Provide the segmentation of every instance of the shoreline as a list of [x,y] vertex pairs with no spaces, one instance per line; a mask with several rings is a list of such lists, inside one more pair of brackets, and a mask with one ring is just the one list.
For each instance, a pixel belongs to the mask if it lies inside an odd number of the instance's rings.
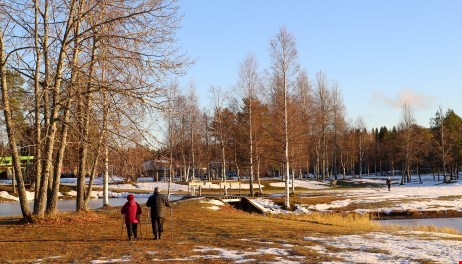
[[432,211],[395,211],[388,213],[383,213],[377,212],[371,213],[371,220],[391,220],[414,219],[419,219],[442,218],[462,218],[462,211],[450,210],[434,210]]

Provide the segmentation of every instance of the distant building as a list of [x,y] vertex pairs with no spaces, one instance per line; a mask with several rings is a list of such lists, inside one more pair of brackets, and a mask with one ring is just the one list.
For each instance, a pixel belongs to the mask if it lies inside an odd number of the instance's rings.
[[142,166],[144,173],[147,177],[152,177],[154,178],[159,177],[163,177],[168,174],[169,167],[170,163],[167,159],[158,159],[154,160],[149,160],[142,162]]
[[[6,157],[0,157],[0,179],[7,179],[11,180],[13,177],[13,164],[11,155]],[[21,169],[23,174],[25,178],[27,178],[32,170],[32,167],[34,163],[34,156],[20,156]]]

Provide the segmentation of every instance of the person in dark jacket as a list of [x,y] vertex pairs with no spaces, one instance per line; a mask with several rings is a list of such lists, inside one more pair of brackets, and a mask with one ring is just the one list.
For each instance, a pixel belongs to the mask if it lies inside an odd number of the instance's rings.
[[147,207],[150,207],[151,211],[151,218],[152,228],[155,240],[161,239],[161,234],[163,231],[163,226],[166,214],[167,209],[170,205],[168,199],[164,195],[160,194],[158,186],[154,189],[154,194],[149,197],[146,204]]
[[124,205],[121,210],[121,213],[125,215],[125,222],[129,241],[130,239],[131,241],[132,233],[135,240],[137,239],[137,229],[140,219],[139,215],[142,213],[140,205],[135,201],[134,196],[133,194],[129,194],[127,197],[127,201]]
[[386,181],[386,183],[388,187],[388,191],[390,191],[391,187],[391,178],[388,178]]

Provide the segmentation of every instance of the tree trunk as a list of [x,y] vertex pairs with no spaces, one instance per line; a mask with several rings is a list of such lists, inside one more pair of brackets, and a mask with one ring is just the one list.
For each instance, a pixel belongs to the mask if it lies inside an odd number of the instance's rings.
[[65,152],[67,143],[68,129],[68,124],[70,117],[70,106],[72,101],[73,100],[69,99],[66,104],[65,112],[64,117],[64,122],[62,123],[61,136],[61,142],[59,148],[57,159],[57,163],[54,169],[53,177],[54,177],[53,181],[52,190],[51,196],[48,201],[47,212],[48,215],[54,215],[57,211],[57,206],[59,190],[60,184],[61,170]]
[[6,58],[2,30],[0,30],[0,70],[1,88],[2,96],[3,110],[9,145],[12,155],[13,167],[17,174],[16,176],[18,183],[18,188],[19,198],[23,219],[29,222],[31,221],[31,212],[29,207],[29,203],[26,194],[26,190],[22,173],[20,165],[20,159],[17,146],[16,135],[16,130],[14,126],[13,121],[10,104],[10,100],[9,91],[7,83],[6,64]]

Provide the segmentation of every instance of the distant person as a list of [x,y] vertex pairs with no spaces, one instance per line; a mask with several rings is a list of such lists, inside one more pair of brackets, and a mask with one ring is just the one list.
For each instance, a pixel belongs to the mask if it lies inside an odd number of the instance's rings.
[[140,205],[135,201],[134,196],[133,194],[129,194],[127,197],[127,201],[124,205],[121,210],[121,213],[125,215],[125,222],[128,236],[128,240],[131,240],[132,234],[133,236],[136,241],[137,237],[137,229],[140,219],[139,215],[142,213]]
[[161,239],[161,234],[163,231],[163,224],[164,224],[167,207],[170,207],[169,201],[164,195],[160,194],[158,186],[154,189],[154,194],[149,197],[146,206],[151,208],[151,218],[152,228],[155,240]]
[[390,191],[391,187],[391,178],[387,178],[386,183],[388,187],[388,191]]

